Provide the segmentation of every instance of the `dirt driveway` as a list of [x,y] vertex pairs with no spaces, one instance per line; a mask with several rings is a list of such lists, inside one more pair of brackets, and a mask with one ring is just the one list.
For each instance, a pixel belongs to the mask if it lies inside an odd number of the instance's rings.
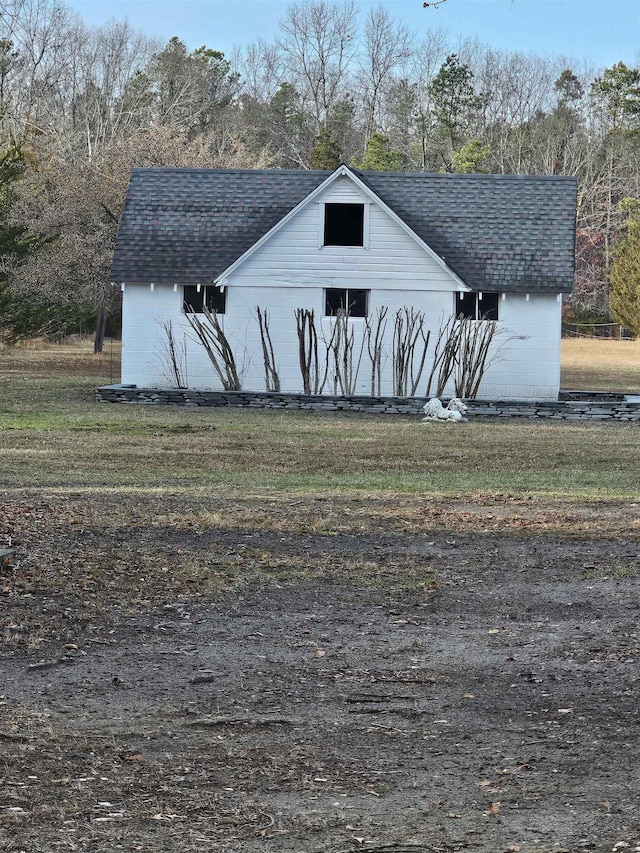
[[381,851],[522,851],[631,851],[640,850],[640,550],[637,506],[618,504],[573,510],[496,499],[471,507],[444,498],[393,505],[352,499],[282,501],[270,508],[185,496],[52,494],[36,491],[0,494],[0,531],[18,547],[19,566],[2,568],[0,606],[4,639],[0,661],[0,851],[223,851],[227,853]]

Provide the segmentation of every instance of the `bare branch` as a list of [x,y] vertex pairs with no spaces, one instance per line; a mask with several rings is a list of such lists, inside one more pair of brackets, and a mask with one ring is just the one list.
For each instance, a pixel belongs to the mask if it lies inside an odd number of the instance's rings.
[[264,366],[266,391],[280,392],[280,379],[277,370],[274,349],[270,334],[269,323],[269,316],[267,310],[256,306],[256,310],[260,331]]

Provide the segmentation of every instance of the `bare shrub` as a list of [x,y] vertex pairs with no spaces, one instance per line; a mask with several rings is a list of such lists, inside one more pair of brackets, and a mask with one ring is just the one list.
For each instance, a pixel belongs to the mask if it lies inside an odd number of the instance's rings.
[[494,320],[486,320],[478,321],[468,318],[459,317],[458,322],[458,345],[454,380],[456,396],[474,400],[478,392],[479,386],[486,372],[490,366],[500,355],[505,342],[490,354],[491,346],[498,332],[498,323]]
[[235,358],[231,347],[218,319],[217,312],[209,310],[205,305],[203,312],[205,321],[201,320],[198,314],[191,312],[183,312],[194,333],[192,339],[203,347],[209,359],[225,390],[230,391],[241,391],[241,382]]
[[423,372],[430,336],[430,331],[425,331],[425,314],[410,307],[405,307],[397,310],[395,315],[392,350],[393,364],[393,395],[398,396],[415,396]]
[[435,344],[432,365],[427,384],[425,396],[430,397],[433,380],[437,377],[435,396],[440,399],[455,367],[457,344],[456,319],[455,315],[451,315],[446,321],[441,322]]
[[331,374],[331,383],[334,394],[340,393],[347,396],[355,393],[366,337],[366,331],[363,335],[359,345],[356,343],[354,326],[350,321],[350,314],[348,310],[338,309],[331,319],[331,333],[328,338],[323,335],[323,340],[326,347],[325,373],[321,387],[321,393]]
[[180,388],[188,388],[187,377],[187,359],[186,342],[183,337],[182,342],[177,341],[171,319],[161,322],[162,334],[157,347],[158,362],[160,371],[171,387]]
[[381,396],[383,346],[387,323],[386,319],[388,311],[388,307],[384,306],[377,309],[372,323],[370,317],[365,318],[365,336],[369,357],[371,361],[371,396]]
[[474,399],[477,395],[481,382],[491,365],[502,358],[505,346],[513,337],[505,338],[496,347],[496,338],[504,333],[495,320],[476,320],[462,316],[456,317],[452,315],[441,324],[435,346],[433,362],[426,390],[426,397],[430,396],[433,379],[437,376],[435,396],[441,397],[448,382],[453,377],[456,396],[466,399]]
[[256,313],[260,330],[264,369],[266,390],[277,392],[281,391],[280,379],[277,370],[274,349],[270,333],[269,324],[269,316],[267,310],[256,306]]
[[318,337],[315,325],[315,314],[313,309],[297,308],[295,312],[298,341],[299,361],[303,382],[303,389],[305,394],[318,394],[320,390],[318,344]]

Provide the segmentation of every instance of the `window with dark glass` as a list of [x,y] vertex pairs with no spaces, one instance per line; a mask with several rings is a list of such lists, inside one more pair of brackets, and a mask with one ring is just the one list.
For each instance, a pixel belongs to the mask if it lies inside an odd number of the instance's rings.
[[366,317],[368,313],[368,302],[369,290],[357,289],[331,288],[325,290],[325,316],[335,316],[339,310],[348,311],[350,317]]
[[323,246],[355,246],[360,247],[364,246],[364,204],[326,203],[324,209],[324,235]]
[[467,292],[463,293],[456,293],[456,317],[461,317],[477,320],[499,320],[498,314],[499,294],[495,293],[476,293]]
[[211,311],[220,314],[224,314],[226,310],[226,291],[217,286],[212,285],[208,286],[201,286],[199,290],[197,286],[184,286],[183,305],[184,310],[189,313],[203,313],[204,305]]

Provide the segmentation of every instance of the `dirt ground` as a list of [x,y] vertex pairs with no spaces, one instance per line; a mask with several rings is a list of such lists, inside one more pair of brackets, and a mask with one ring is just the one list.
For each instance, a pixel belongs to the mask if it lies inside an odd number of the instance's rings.
[[394,503],[366,496],[227,500],[201,495],[30,490],[0,493],[0,533],[17,547],[17,565],[2,567],[0,607],[4,637],[0,660],[0,851],[224,851],[228,853],[320,851],[506,851],[640,851],[639,661],[640,657],[640,507],[627,501],[569,506],[499,495],[470,503],[450,498],[403,497]]

